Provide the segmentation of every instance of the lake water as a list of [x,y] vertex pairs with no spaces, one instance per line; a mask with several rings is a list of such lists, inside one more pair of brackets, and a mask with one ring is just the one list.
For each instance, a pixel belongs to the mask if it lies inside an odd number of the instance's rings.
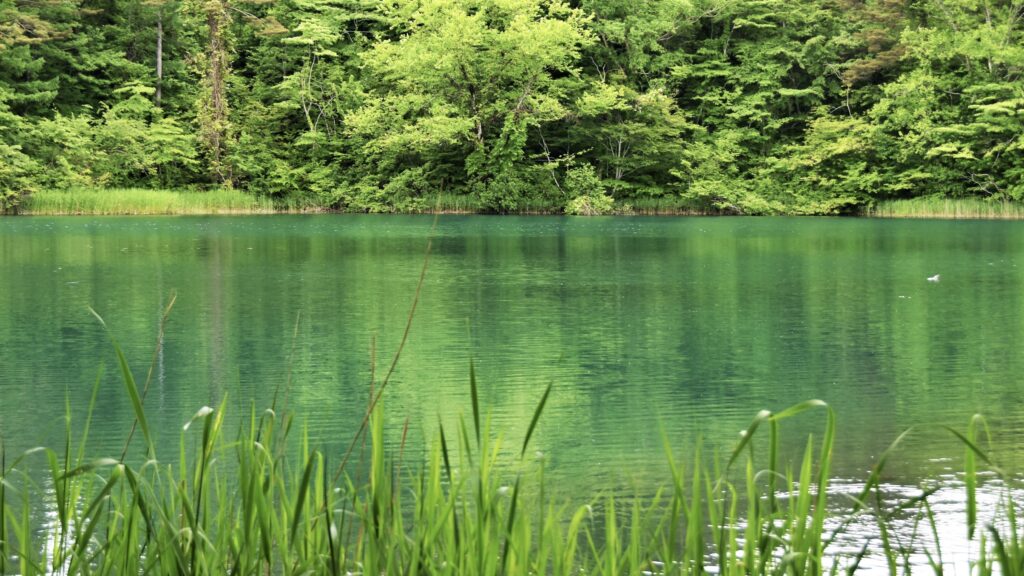
[[[667,482],[661,431],[683,455],[701,438],[708,449],[727,450],[759,409],[778,410],[812,397],[826,400],[839,414],[835,472],[840,482],[855,484],[894,438],[911,425],[918,427],[892,459],[885,480],[892,489],[912,491],[924,478],[945,477],[954,483],[964,450],[942,426],[964,429],[972,413],[983,413],[992,425],[994,454],[1011,469],[1024,461],[1019,441],[1024,431],[1024,224],[1011,222],[923,221],[805,218],[541,218],[462,216],[431,217],[318,215],[258,217],[0,218],[0,429],[10,453],[37,445],[61,446],[65,397],[76,411],[84,411],[99,368],[105,366],[91,437],[96,451],[117,455],[131,422],[131,408],[118,379],[114,353],[90,306],[103,316],[141,381],[151,360],[162,306],[172,291],[178,294],[146,406],[153,426],[171,440],[199,407],[226,401],[235,415],[266,406],[292,375],[288,403],[318,446],[342,452],[363,416],[371,372],[371,348],[384,371],[400,340],[431,234],[434,248],[409,339],[385,398],[394,443],[408,420],[411,447],[432,440],[439,419],[451,423],[470,413],[469,364],[475,362],[482,398],[495,432],[518,446],[545,386],[554,386],[532,446],[544,454],[549,477],[566,494],[643,493]],[[823,414],[811,412],[783,426],[791,437],[822,430]],[[945,504],[955,510],[960,492],[949,492]]]

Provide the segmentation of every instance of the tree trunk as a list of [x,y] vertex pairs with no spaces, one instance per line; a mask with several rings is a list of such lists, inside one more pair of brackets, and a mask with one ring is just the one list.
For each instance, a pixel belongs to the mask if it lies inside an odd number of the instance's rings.
[[156,81],[155,104],[157,107],[161,107],[162,93],[163,65],[163,33],[162,10],[159,10],[157,16],[156,61]]
[[211,118],[210,143],[215,163],[220,163],[223,141],[222,121],[225,115],[224,82],[224,49],[219,14],[212,12],[208,16],[207,21],[209,29],[209,58],[210,66],[208,78],[210,94],[210,111]]
[[225,160],[229,129],[229,113],[226,89],[229,72],[229,49],[225,36],[230,19],[226,0],[209,0],[204,7],[208,32],[208,40],[203,94],[200,103],[200,131],[201,139],[209,155],[211,175],[220,183],[230,185],[232,174],[231,167]]

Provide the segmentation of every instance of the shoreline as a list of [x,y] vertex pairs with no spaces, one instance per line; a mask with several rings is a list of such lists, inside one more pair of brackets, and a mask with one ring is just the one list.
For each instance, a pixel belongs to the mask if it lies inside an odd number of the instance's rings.
[[[455,210],[379,212],[349,211],[334,209],[286,209],[264,210],[217,209],[206,211],[122,211],[118,212],[60,211],[20,211],[16,213],[0,214],[0,218],[7,217],[152,217],[207,216],[272,216],[295,215],[374,215],[385,216],[408,215],[474,216],[514,216],[551,217],[574,216],[558,212],[540,212],[536,211],[499,213],[482,211],[461,211]],[[881,214],[868,211],[851,214],[793,214],[747,215],[704,213],[689,211],[659,212],[617,212],[596,216],[577,216],[582,218],[605,217],[670,218],[694,217],[699,218],[723,218],[819,217],[892,220],[969,220],[1010,221],[1024,220],[1024,215],[985,215],[934,213],[904,214]]]
[[[298,206],[275,203],[273,199],[255,196],[233,189],[198,191],[166,189],[86,189],[41,192],[28,197],[19,205],[0,215],[17,216],[226,216],[249,215],[338,214],[506,215],[521,216],[566,216],[561,206],[528,206],[520,210],[499,213],[483,208],[472,198],[442,196],[434,199],[433,208],[426,208],[422,202],[419,208],[373,211],[362,209],[333,208],[324,206]],[[647,206],[639,207],[628,198],[602,216],[694,217],[749,216],[824,216],[892,219],[990,220],[1024,220],[1024,203],[987,201],[979,198],[957,198],[919,197],[910,199],[887,200],[860,207],[857,211],[843,214],[809,214],[796,211],[767,214],[738,214],[680,206],[683,200],[674,198],[659,199]]]

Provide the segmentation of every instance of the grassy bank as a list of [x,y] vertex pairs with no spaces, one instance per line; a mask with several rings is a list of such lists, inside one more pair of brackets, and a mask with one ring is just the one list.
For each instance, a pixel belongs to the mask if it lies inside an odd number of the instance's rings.
[[[711,215],[712,212],[697,210],[687,201],[677,196],[669,197],[648,197],[616,200],[610,215]],[[474,214],[493,212],[476,197],[467,195],[447,194],[440,194],[424,204],[421,212],[427,213],[458,214]],[[560,215],[565,213],[564,207],[555,202],[538,199],[529,199],[510,212],[519,215]]]
[[630,199],[617,202],[616,210],[623,214],[632,215],[666,215],[695,216],[714,215],[715,213],[709,211],[695,209],[691,203],[677,196],[667,196],[665,197],[650,197]]
[[[18,212],[30,215],[175,215],[258,214],[330,211],[329,209],[295,205],[275,204],[272,200],[251,195],[239,190],[213,189],[208,191],[162,190],[125,188],[121,189],[84,189],[39,191],[24,199]],[[974,198],[955,199],[930,197],[912,199],[880,201],[862,211],[861,216],[887,218],[995,219],[1024,219],[1024,203],[997,202]],[[686,216],[714,215],[697,209],[680,197],[648,197],[617,200],[611,214],[624,215],[663,215]],[[469,214],[491,213],[491,209],[474,196],[443,193],[411,205],[410,211],[416,213]],[[558,215],[563,213],[563,206],[541,199],[531,199],[509,212],[521,215]]]
[[[494,213],[494,209],[488,206],[476,196],[445,193],[441,193],[431,197],[424,197],[413,212],[421,213],[460,214],[481,214]],[[564,211],[558,204],[539,198],[525,198],[518,205],[508,213],[519,215],[545,215],[560,214]]]
[[[159,190],[134,188],[105,189],[44,190],[24,198],[18,213],[29,215],[193,215],[327,212],[331,209],[278,203],[237,190],[217,189],[206,191],[172,190]],[[703,215],[708,213],[694,210],[678,197],[630,199],[616,202],[612,213],[619,215]],[[479,214],[494,213],[476,196],[442,193],[414,204],[408,211],[414,213]],[[562,215],[565,209],[554,202],[535,198],[525,200],[509,213],[520,215]]]
[[95,189],[53,190],[36,192],[26,199],[20,209],[20,213],[34,215],[173,215],[228,214],[263,214],[275,212],[275,207],[269,199],[255,197],[238,190],[218,189],[206,191],[156,190],[132,188],[118,189]]
[[912,199],[880,201],[865,210],[865,216],[888,218],[930,218],[953,219],[1024,219],[1024,204],[1004,201],[991,201],[975,198],[962,198],[958,199],[926,197]]

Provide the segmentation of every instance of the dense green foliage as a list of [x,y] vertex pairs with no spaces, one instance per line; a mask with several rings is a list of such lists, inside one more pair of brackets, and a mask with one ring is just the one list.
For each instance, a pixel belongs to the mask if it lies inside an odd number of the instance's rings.
[[234,187],[287,203],[361,211],[421,210],[441,196],[466,198],[466,204],[498,212],[546,207],[598,214],[626,204],[739,213],[837,213],[884,200],[930,196],[1022,200],[1024,190],[1024,0],[658,0],[189,0],[0,0],[0,203],[10,208],[35,189],[84,187]]

